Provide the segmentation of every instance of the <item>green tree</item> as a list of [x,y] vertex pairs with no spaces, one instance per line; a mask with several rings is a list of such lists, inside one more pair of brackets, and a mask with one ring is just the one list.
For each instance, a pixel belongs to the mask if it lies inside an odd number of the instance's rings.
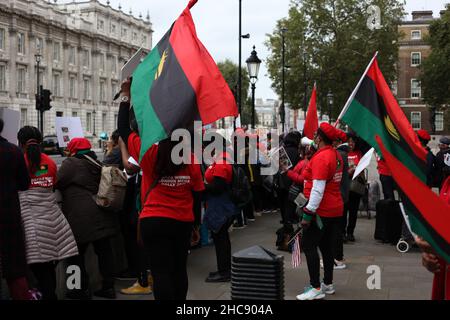
[[[444,15],[439,19],[434,20],[430,25],[429,30],[429,35],[426,40],[430,45],[432,50],[428,58],[424,59],[421,68],[421,84],[423,91],[424,101],[431,106],[433,111],[446,110],[450,104],[450,29],[450,4],[448,4]],[[447,131],[450,126],[447,121],[445,124]]]
[[[242,108],[241,123],[248,125],[252,122],[251,121],[252,110],[251,101],[249,98],[249,92],[250,82],[247,69],[242,68]],[[238,65],[234,63],[231,60],[227,59],[225,61],[217,63],[218,67],[230,88],[236,97],[238,80]]]
[[[379,64],[387,81],[392,82],[396,77],[395,63],[398,59],[398,40],[400,36],[397,26],[404,14],[403,3],[393,0],[375,0],[371,1],[351,0],[292,0],[288,17],[279,20],[273,33],[267,37],[266,45],[271,53],[268,59],[268,71],[273,83],[274,90],[281,95],[281,65],[282,45],[281,28],[287,28],[285,35],[286,65],[290,66],[286,76],[286,86],[285,99],[294,109],[305,108],[314,83],[317,82],[319,107],[326,113],[328,109],[326,96],[328,92],[332,92],[334,96],[334,103],[332,113],[332,118],[336,119],[373,55],[377,50]],[[375,5],[379,7],[381,12],[381,28],[372,30],[368,28],[367,23],[370,16],[368,12],[369,5]],[[307,85],[306,98],[305,100],[305,81]]]

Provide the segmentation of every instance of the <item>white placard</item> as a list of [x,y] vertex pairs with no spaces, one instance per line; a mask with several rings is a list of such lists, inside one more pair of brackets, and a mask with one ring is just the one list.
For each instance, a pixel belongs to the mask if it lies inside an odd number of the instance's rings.
[[55,125],[59,146],[61,148],[65,148],[70,141],[74,138],[83,138],[84,136],[80,118],[68,117],[57,117]]
[[372,157],[374,153],[375,149],[373,148],[370,150],[363,156],[355,170],[354,177],[353,175],[353,180],[358,177],[358,175],[370,165]]
[[143,48],[140,48],[128,61],[122,68],[121,71],[121,80],[122,82],[128,78],[132,76],[133,73],[145,57],[145,52],[144,54]]
[[237,128],[242,128],[241,123],[241,116],[239,115],[236,119],[235,121],[236,127]]
[[17,135],[20,128],[20,113],[21,112],[5,108],[0,108],[0,117],[4,122],[4,127],[1,136],[7,140],[11,143],[16,145],[18,144]]

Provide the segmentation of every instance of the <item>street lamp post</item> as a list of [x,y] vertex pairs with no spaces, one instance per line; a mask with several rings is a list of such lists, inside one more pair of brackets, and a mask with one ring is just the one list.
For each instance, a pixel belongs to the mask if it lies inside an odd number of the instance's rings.
[[255,95],[256,83],[258,79],[258,76],[260,65],[262,61],[258,58],[257,53],[255,49],[255,46],[253,46],[253,51],[252,51],[250,56],[246,61],[248,69],[251,84],[252,94],[252,128],[255,129]]
[[94,110],[93,113],[93,136],[96,137],[96,110]]
[[238,68],[238,86],[236,95],[237,97],[237,101],[239,114],[242,118],[242,39],[248,39],[250,38],[250,34],[242,35],[242,0],[239,0],[239,37],[238,35],[239,43],[239,47]]
[[285,108],[285,33],[289,30],[285,28],[281,28],[282,46],[282,100],[281,105],[280,116],[282,124],[282,131],[284,134],[285,128],[285,117],[286,113]]
[[36,62],[37,85],[36,102],[36,109],[38,112],[38,118],[39,128],[42,133],[43,133],[43,112],[41,104],[41,96],[40,75],[40,64],[42,56],[41,56],[39,50],[38,52],[35,56]]
[[327,96],[328,106],[329,122],[331,125],[331,117],[332,109],[334,102],[334,96],[330,90]]

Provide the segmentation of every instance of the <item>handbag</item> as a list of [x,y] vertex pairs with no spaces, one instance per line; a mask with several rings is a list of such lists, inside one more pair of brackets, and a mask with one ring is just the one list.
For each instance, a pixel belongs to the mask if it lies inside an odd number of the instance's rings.
[[296,184],[292,184],[289,189],[288,196],[288,200],[291,202],[295,202],[295,201],[300,193],[301,191],[301,187]]
[[366,191],[366,184],[367,186],[366,180],[362,172],[356,179],[355,179],[351,181],[350,186],[350,191],[355,193],[359,195],[364,195]]

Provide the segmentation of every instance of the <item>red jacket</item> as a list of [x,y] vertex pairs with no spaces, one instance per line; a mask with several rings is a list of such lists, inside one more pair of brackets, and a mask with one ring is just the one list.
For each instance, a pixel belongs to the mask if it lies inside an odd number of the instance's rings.
[[297,164],[293,170],[289,170],[287,173],[288,178],[292,180],[295,184],[302,185],[303,185],[304,181],[303,172],[309,162],[309,160],[307,159],[303,159],[305,160],[302,160]]

